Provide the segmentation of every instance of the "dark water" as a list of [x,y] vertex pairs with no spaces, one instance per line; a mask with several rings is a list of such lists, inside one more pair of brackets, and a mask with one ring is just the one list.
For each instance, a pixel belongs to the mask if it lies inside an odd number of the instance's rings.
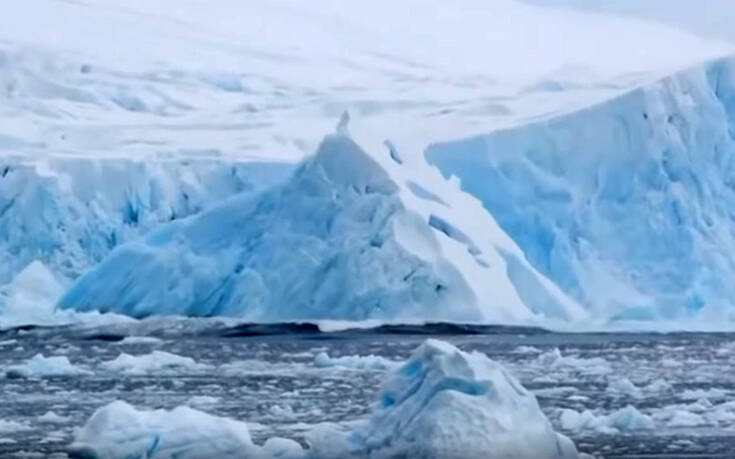
[[[83,375],[36,378],[0,378],[0,421],[16,421],[15,429],[0,430],[0,457],[66,457],[65,451],[77,428],[99,407],[119,398],[142,408],[171,408],[182,404],[247,422],[256,443],[275,435],[303,440],[303,433],[316,423],[349,421],[368,415],[384,374],[381,370],[315,367],[314,358],[320,351],[335,356],[375,354],[396,361],[404,359],[428,336],[449,341],[465,350],[477,350],[504,364],[529,389],[535,392],[543,409],[559,430],[560,409],[593,410],[596,416],[605,416],[630,404],[653,418],[655,429],[623,431],[592,429],[564,432],[573,439],[581,451],[603,457],[735,457],[735,403],[727,404],[735,399],[735,334],[695,333],[659,334],[564,334],[529,328],[487,327],[448,325],[390,327],[322,334],[314,325],[244,325],[228,327],[213,322],[190,320],[159,320],[94,328],[73,327],[17,329],[0,332],[0,369],[23,363],[36,354],[68,356],[71,363],[89,373]],[[104,365],[122,353],[142,355],[158,350],[193,358],[198,364],[192,367],[160,369],[132,374],[111,370]],[[614,389],[623,377],[637,386],[633,392]],[[127,336],[151,336],[160,339],[154,342],[121,341]],[[63,419],[47,423],[38,418],[51,410]],[[676,412],[690,413],[689,422],[676,421]]]

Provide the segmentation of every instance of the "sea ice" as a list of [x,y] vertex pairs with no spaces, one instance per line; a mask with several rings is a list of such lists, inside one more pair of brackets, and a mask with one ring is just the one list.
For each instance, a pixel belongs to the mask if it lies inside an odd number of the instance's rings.
[[38,378],[62,376],[70,376],[89,375],[91,372],[73,365],[66,356],[56,356],[46,357],[41,354],[37,354],[23,364],[9,366],[6,370],[6,376],[13,378]]
[[651,417],[641,412],[631,405],[630,405],[606,415],[598,415],[588,410],[581,412],[570,409],[565,409],[561,410],[560,419],[562,429],[572,431],[593,430],[604,433],[614,433],[641,430],[648,430],[654,428],[654,422]]
[[115,359],[101,363],[101,367],[109,371],[118,372],[133,375],[140,375],[165,371],[178,370],[201,371],[210,367],[200,363],[189,357],[181,356],[160,350],[156,350],[148,354],[135,356],[126,353],[122,353]]
[[401,362],[390,360],[380,356],[371,355],[363,356],[356,355],[352,356],[331,357],[325,352],[320,352],[314,359],[315,366],[323,368],[330,367],[341,367],[362,370],[389,370],[401,364]]
[[69,422],[70,418],[68,417],[62,416],[52,411],[47,411],[46,413],[38,417],[37,420],[38,422],[46,424],[65,424]]
[[[480,353],[465,353],[446,342],[430,339],[416,349],[405,363],[389,371],[372,415],[367,419],[335,424],[320,424],[307,433],[308,447],[305,451],[295,441],[271,437],[261,447],[253,444],[246,423],[213,416],[187,407],[179,407],[173,410],[138,410],[120,400],[100,408],[79,431],[70,450],[75,457],[102,457],[111,459],[134,457],[162,458],[177,457],[194,459],[204,454],[208,457],[239,457],[332,459],[354,457],[415,457],[438,458],[472,457],[503,458],[580,458],[572,441],[554,431],[550,423],[541,411],[534,395],[526,390],[499,365]],[[293,411],[273,408],[274,415],[287,414]]]

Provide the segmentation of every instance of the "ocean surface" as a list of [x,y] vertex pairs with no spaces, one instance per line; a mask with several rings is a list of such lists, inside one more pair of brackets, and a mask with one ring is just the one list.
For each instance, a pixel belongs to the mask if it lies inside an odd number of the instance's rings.
[[[203,319],[161,319],[103,326],[23,327],[0,331],[0,457],[64,457],[75,432],[97,408],[115,400],[124,400],[141,408],[172,408],[183,403],[210,413],[247,422],[256,443],[276,434],[304,442],[304,433],[319,422],[348,422],[368,415],[386,370],[377,365],[318,366],[314,359],[322,352],[330,357],[375,355],[400,363],[423,339],[434,338],[450,341],[464,350],[477,350],[504,364],[536,397],[555,426],[573,439],[581,451],[603,457],[735,457],[735,403],[727,403],[735,400],[735,333],[554,333],[544,329],[443,324],[419,326],[391,326],[326,333],[313,324],[231,325]],[[563,409],[590,410],[600,419],[630,405],[653,419],[656,428],[586,428],[565,431],[559,420]],[[45,356],[65,356],[85,374],[30,378],[7,372],[8,368],[25,363],[39,352]],[[196,364],[116,370],[108,364],[122,353],[145,356],[155,350],[192,358]],[[41,417],[51,410],[57,417]]]

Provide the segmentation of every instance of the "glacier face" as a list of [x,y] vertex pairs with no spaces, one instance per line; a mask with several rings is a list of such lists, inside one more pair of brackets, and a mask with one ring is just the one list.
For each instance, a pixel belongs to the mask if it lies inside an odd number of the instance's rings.
[[[581,309],[527,264],[520,251],[473,199],[446,182],[439,198],[417,182],[422,168],[397,164],[395,152],[379,161],[364,151],[346,134],[340,133],[326,137],[315,155],[302,163],[287,181],[259,193],[238,195],[197,216],[169,223],[138,241],[123,245],[75,283],[60,301],[60,308],[112,311],[138,317],[154,314],[181,314],[195,316],[227,315],[262,321],[332,318],[358,320],[373,318],[396,320],[513,321],[526,320],[538,315],[565,319],[583,316]],[[444,182],[435,170],[435,182]]]
[[[11,295],[2,288],[35,262],[41,262],[64,287],[102,260],[118,245],[141,238],[160,224],[195,214],[243,191],[266,189],[285,177],[293,166],[274,161],[296,162],[312,151],[338,114],[348,108],[372,134],[395,141],[394,157],[406,167],[390,178],[398,184],[397,199],[418,218],[390,214],[396,243],[425,261],[434,246],[414,232],[435,234],[444,259],[458,269],[474,300],[473,313],[460,316],[510,321],[535,315],[568,319],[587,315],[554,284],[604,316],[631,315],[657,317],[651,306],[665,293],[677,301],[685,286],[640,287],[672,278],[661,266],[676,257],[652,257],[639,282],[628,281],[626,244],[637,243],[634,233],[616,249],[584,248],[603,239],[602,221],[577,223],[601,235],[581,242],[580,255],[543,255],[568,249],[548,227],[565,203],[530,208],[544,222],[529,224],[512,203],[528,196],[514,188],[512,195],[489,197],[472,188],[484,202],[507,200],[490,209],[523,249],[523,253],[490,218],[436,177],[428,177],[415,161],[426,143],[494,130],[493,138],[510,138],[508,132],[538,132],[538,116],[554,116],[553,130],[578,132],[584,115],[558,115],[608,99],[686,64],[721,54],[728,48],[657,25],[618,17],[536,8],[510,0],[408,1],[343,7],[327,0],[301,5],[263,0],[248,2],[222,0],[218,9],[198,0],[155,3],[135,0],[122,9],[113,0],[90,0],[83,3],[28,0],[8,9],[0,20],[0,314]],[[713,295],[728,288],[713,286],[729,268],[716,266],[696,282]],[[484,150],[485,139],[461,141],[463,151]],[[684,307],[695,310],[703,300],[695,291]],[[632,102],[616,107],[622,113],[649,102]],[[672,239],[642,238],[678,248]],[[613,156],[618,139],[611,139],[605,152]],[[574,177],[560,188],[575,188]],[[482,163],[467,173],[471,176],[482,169]],[[686,234],[680,249],[688,254]],[[150,304],[139,315],[155,312]],[[373,314],[358,310],[355,318]],[[596,146],[591,139],[579,148]],[[474,179],[462,176],[465,187]],[[611,290],[617,298],[603,298]]]
[[735,271],[735,59],[727,58],[700,65],[628,92],[610,100],[573,113],[490,134],[429,146],[425,157],[445,174],[458,176],[464,189],[478,197],[506,232],[518,243],[531,263],[599,317],[624,319],[733,318],[735,291],[732,281]]
[[117,245],[140,236],[159,224],[192,215],[233,194],[262,188],[281,180],[293,168],[291,164],[236,161],[225,162],[214,160],[141,161],[121,159],[66,158],[61,157],[32,160],[16,157],[0,159],[0,285],[7,284],[31,262],[40,261],[64,282],[75,278],[100,261]]

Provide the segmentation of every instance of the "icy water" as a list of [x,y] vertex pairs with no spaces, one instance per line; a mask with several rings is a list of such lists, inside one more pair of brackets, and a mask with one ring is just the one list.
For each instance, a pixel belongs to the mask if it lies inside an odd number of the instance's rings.
[[[4,369],[0,382],[0,457],[66,457],[65,450],[77,428],[101,405],[120,399],[144,408],[173,407],[184,404],[218,415],[247,421],[256,442],[277,434],[303,441],[303,433],[319,422],[345,422],[368,415],[385,371],[337,367],[321,368],[315,365],[315,356],[324,351],[331,357],[375,354],[397,362],[403,359],[428,336],[450,341],[464,350],[478,350],[503,364],[537,395],[540,404],[559,430],[561,409],[590,410],[597,416],[605,416],[631,404],[654,420],[655,429],[593,429],[564,432],[574,440],[580,450],[601,457],[735,457],[735,334],[691,333],[659,334],[564,334],[535,329],[438,325],[423,327],[384,327],[371,330],[322,333],[312,325],[226,327],[215,322],[188,320],[161,320],[94,328],[74,327],[17,329],[0,332],[0,368]],[[39,352],[46,356],[63,355],[88,374],[25,379],[4,375],[10,365],[22,364]],[[193,358],[198,365],[137,372],[115,370],[104,364],[124,353],[141,356],[157,350]],[[123,339],[132,336],[150,336],[157,340]],[[50,410],[61,418],[40,418]]]

